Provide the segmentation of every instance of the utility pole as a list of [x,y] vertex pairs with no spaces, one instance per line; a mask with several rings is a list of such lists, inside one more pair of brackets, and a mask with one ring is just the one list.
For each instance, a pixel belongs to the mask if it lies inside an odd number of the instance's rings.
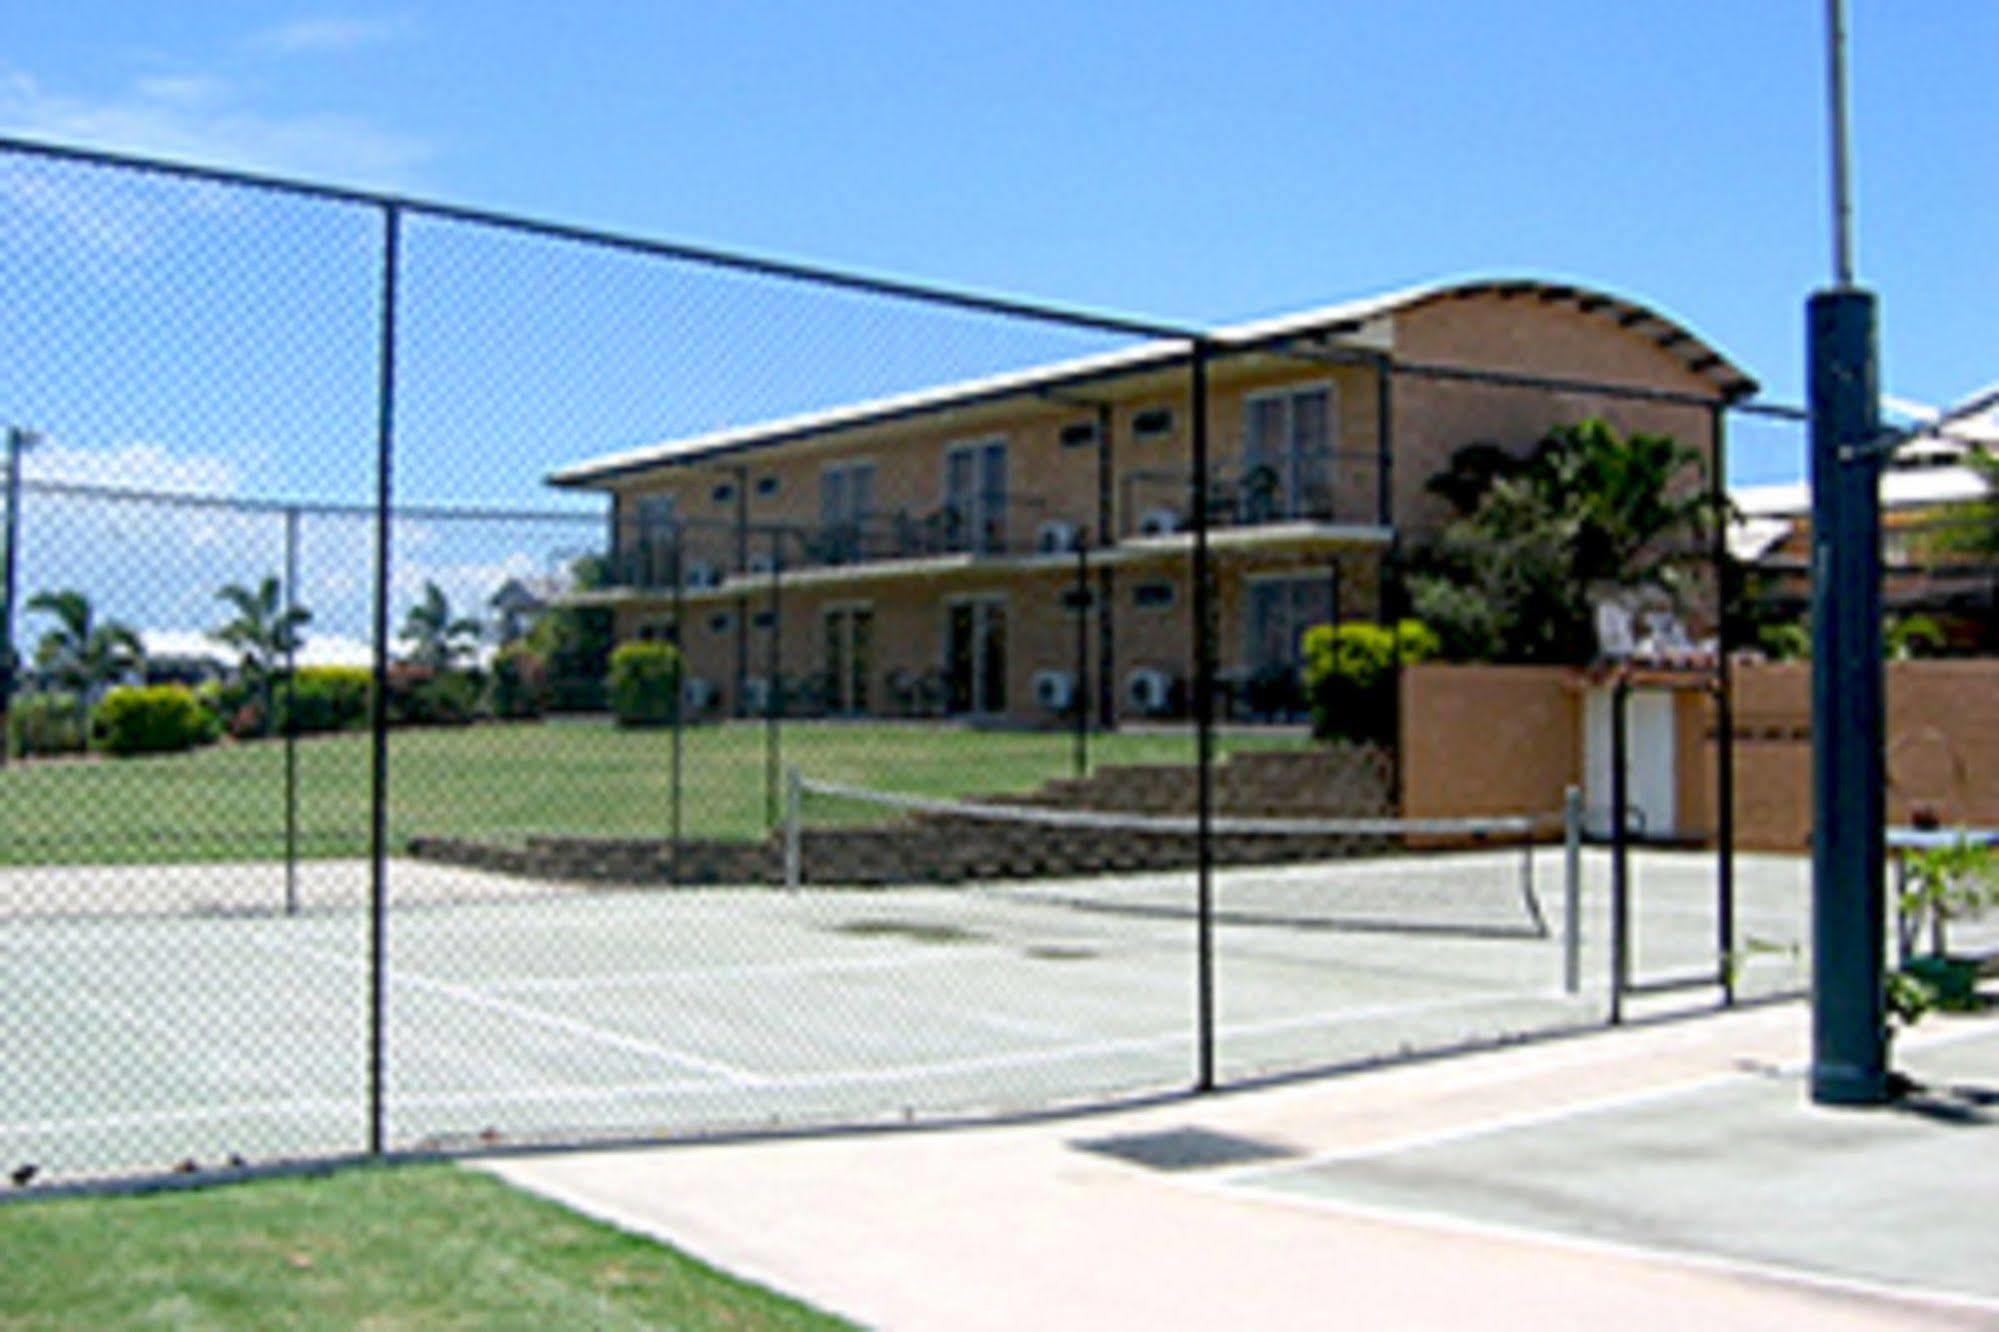
[[1812,1100],[1827,1105],[1874,1105],[1888,1099],[1884,958],[1884,682],[1881,631],[1879,384],[1876,298],[1855,283],[1848,133],[1845,0],[1827,0],[1828,95],[1831,138],[1833,286],[1810,296],[1807,314],[1812,495],[1813,1015]]
[[6,765],[10,741],[11,704],[15,688],[16,660],[14,625],[17,608],[17,556],[20,507],[20,456],[38,440],[34,433],[19,427],[9,427],[6,437],[4,540],[0,540],[0,768]]

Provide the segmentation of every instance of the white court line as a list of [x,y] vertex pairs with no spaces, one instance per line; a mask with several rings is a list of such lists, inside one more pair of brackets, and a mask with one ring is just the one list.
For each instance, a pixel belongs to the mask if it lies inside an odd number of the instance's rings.
[[[476,989],[390,967],[385,976],[391,983],[430,993],[534,1025],[546,1027],[627,1052],[645,1054],[717,1076],[737,1085],[762,1085],[769,1081],[765,1076],[737,1066],[482,993]],[[252,940],[253,946],[269,951],[321,961],[355,971],[368,971],[368,963],[330,950],[302,944],[287,944],[269,940]]]
[[[1462,1125],[1318,1153],[1277,1163],[1264,1163],[1210,1173],[1207,1178],[1226,1183],[1306,1171],[1322,1165],[1379,1158],[1413,1150],[1453,1144],[1520,1128],[1540,1126],[1679,1097],[1758,1076],[1797,1078],[1809,1073],[1809,1063],[1780,1064],[1761,1074],[1737,1067],[1660,1086],[1604,1095]],[[1976,1028],[1931,1033],[1926,1037],[1902,1038],[1902,1049],[1921,1051],[1994,1036],[1994,1031]]]
[[1475,1220],[1428,1209],[1356,1202],[1230,1182],[1219,1176],[1196,1178],[1182,1175],[1168,1179],[1169,1186],[1239,1202],[1253,1201],[1411,1227],[1421,1227],[1482,1238],[1568,1250],[1584,1254],[1756,1279],[1820,1291],[1860,1296],[1907,1305],[1912,1303],[1999,1313],[1999,1299],[1956,1291],[1824,1273],[1769,1262],[1589,1237],[1570,1232]]
[[[803,961],[720,964],[704,967],[656,969],[647,971],[611,973],[595,976],[532,977],[479,984],[476,988],[488,994],[525,993],[559,993],[708,980],[747,979],[909,969],[924,966],[961,964],[972,953],[970,949],[960,954],[834,959],[808,959]],[[1017,960],[1002,954],[998,960]]]
[[[1195,1037],[1191,1028],[1176,1028],[1173,1032],[1106,1040],[1056,1048],[792,1076],[760,1075],[756,1085],[769,1092],[802,1091],[980,1072],[998,1068],[1062,1064],[1081,1058],[1186,1045],[1191,1050]],[[683,1093],[711,1094],[723,1090],[712,1081],[680,1080],[557,1086],[507,1090],[388,1094],[391,1113],[408,1109],[623,1100]],[[225,1118],[232,1115],[275,1116],[301,1109],[316,1113],[322,1105],[353,1110],[360,1102],[336,1100],[253,1103],[143,1114],[38,1120],[22,1124],[0,1123],[0,1138],[96,1127],[137,1127],[149,1124]],[[1373,1021],[1403,1013],[1439,1011],[1455,1007],[1572,997],[1542,992],[1516,992],[1451,999],[1339,1009],[1253,1023],[1225,1024],[1216,1029],[1219,1041],[1316,1025],[1334,1026],[1348,1020]]]

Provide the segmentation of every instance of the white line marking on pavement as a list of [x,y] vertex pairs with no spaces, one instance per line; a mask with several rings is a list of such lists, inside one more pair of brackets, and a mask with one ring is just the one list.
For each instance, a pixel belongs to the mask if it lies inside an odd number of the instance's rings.
[[[662,1059],[702,1072],[710,1073],[741,1086],[763,1085],[771,1081],[765,1075],[723,1062],[483,993],[477,989],[390,967],[385,974],[389,983],[437,995],[521,1021],[579,1037],[612,1048]],[[253,946],[277,953],[307,958],[364,973],[369,967],[365,961],[311,945],[282,943],[272,940],[253,940]]]
[[1572,1233],[1476,1220],[1424,1209],[1355,1202],[1231,1182],[1217,1176],[1194,1178],[1182,1176],[1170,1180],[1174,1187],[1241,1201],[1256,1201],[1399,1225],[1434,1229],[1488,1239],[1547,1246],[1587,1254],[1703,1271],[1897,1303],[1961,1308],[1982,1312],[1999,1312],[1999,1299],[1949,1290],[1824,1273],[1767,1262],[1576,1235]]

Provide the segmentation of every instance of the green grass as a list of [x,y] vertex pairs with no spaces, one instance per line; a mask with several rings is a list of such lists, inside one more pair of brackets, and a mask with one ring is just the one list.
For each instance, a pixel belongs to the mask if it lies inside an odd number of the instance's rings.
[[447,1166],[354,1169],[321,1178],[273,1180],[143,1196],[52,1200],[0,1206],[0,1251],[8,1255],[0,1291],[0,1327],[428,1328],[439,1327],[754,1329],[837,1328],[849,1325],[696,1262],[672,1249],[623,1234],[478,1174]]
[[[667,730],[624,730],[596,721],[554,721],[395,732],[390,739],[390,827],[398,845],[415,835],[515,838],[534,832],[622,836],[664,836],[670,825],[670,750]],[[0,864],[160,863],[274,858],[282,854],[285,765],[283,743],[263,740],[162,757],[43,760],[0,769]],[[1056,732],[982,731],[936,725],[786,723],[781,758],[815,777],[915,793],[956,796],[1026,790],[1071,772],[1072,737]],[[766,830],[764,733],[757,722],[693,727],[684,732],[683,832],[689,837],[761,838]],[[365,734],[302,739],[298,747],[299,824],[306,856],[355,856],[367,845],[370,752]],[[1092,758],[1097,763],[1190,763],[1194,746],[1186,734],[1134,732],[1092,737]],[[1221,748],[1291,746],[1306,743],[1293,734],[1225,736]]]

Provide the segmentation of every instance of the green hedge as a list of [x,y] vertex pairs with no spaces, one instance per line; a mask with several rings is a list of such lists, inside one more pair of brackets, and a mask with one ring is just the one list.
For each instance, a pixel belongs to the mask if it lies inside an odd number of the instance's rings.
[[465,725],[479,717],[484,687],[483,677],[475,671],[443,670],[399,664],[390,669],[388,695],[388,721],[390,725]]
[[364,728],[368,723],[373,674],[367,667],[319,666],[300,668],[291,684],[279,680],[274,686],[275,733],[284,734],[293,725],[299,735]]
[[549,674],[546,659],[539,653],[521,644],[513,644],[501,649],[494,657],[489,687],[489,701],[493,715],[500,718],[519,719],[537,718],[543,714],[549,704]]
[[92,712],[91,729],[100,750],[115,755],[182,752],[215,741],[220,731],[216,716],[198,701],[194,692],[183,685],[121,687],[110,691]]
[[88,747],[88,729],[84,706],[75,694],[50,691],[19,694],[12,699],[8,719],[8,731],[13,753],[25,757],[81,753]]
[[1313,718],[1314,733],[1320,737],[1380,742],[1394,742],[1396,663],[1409,664],[1436,656],[1440,646],[1438,636],[1419,620],[1403,620],[1394,628],[1363,622],[1316,626],[1304,634],[1304,688]]
[[656,641],[633,641],[620,645],[611,653],[607,686],[610,707],[618,724],[628,726],[659,725],[673,722],[678,711],[682,670],[680,652],[670,644]]

